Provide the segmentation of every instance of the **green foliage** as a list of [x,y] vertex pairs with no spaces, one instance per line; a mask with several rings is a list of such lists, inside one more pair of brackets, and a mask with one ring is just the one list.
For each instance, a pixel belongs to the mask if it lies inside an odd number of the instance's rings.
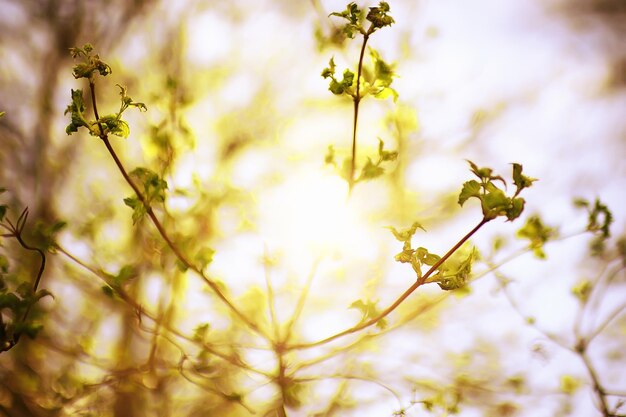
[[70,53],[73,59],[82,58],[82,62],[80,62],[73,67],[73,74],[76,79],[81,78],[87,78],[92,81],[95,72],[97,72],[102,76],[106,76],[112,73],[110,66],[101,60],[98,54],[92,54],[93,50],[93,46],[88,43],[83,46],[83,48],[75,47],[70,48]]
[[355,182],[371,180],[384,174],[385,170],[382,163],[386,162],[395,161],[398,155],[397,151],[388,151],[384,150],[384,142],[379,137],[378,157],[374,163],[370,157],[367,158],[367,162],[362,168],[359,176]]
[[528,218],[525,224],[517,232],[517,236],[522,239],[528,239],[530,242],[528,247],[532,249],[535,256],[540,259],[545,259],[546,255],[543,249],[545,243],[556,234],[555,229],[545,226],[539,216],[535,215]]
[[370,7],[366,19],[372,23],[372,27],[371,32],[386,26],[390,26],[395,23],[394,19],[387,14],[390,10],[389,3],[381,1],[377,7]]
[[323,70],[321,74],[324,79],[330,78],[329,90],[336,95],[341,95],[345,93],[353,97],[355,93],[353,88],[350,88],[353,86],[355,74],[351,71],[349,69],[345,69],[343,73],[343,77],[340,81],[336,79],[335,74],[335,67],[334,58],[331,58],[329,62],[329,66]]
[[[385,165],[396,160],[398,155],[397,151],[389,151],[384,149],[384,142],[379,137],[378,154],[376,159],[372,161],[372,157],[367,157],[366,163],[361,168],[359,175],[354,181],[354,183],[371,180],[379,177],[385,173]],[[351,162],[350,158],[345,158],[342,163],[340,168],[337,166],[335,149],[333,145],[329,145],[324,160],[326,165],[333,165],[341,177],[350,182],[350,176]]]
[[362,12],[354,2],[352,2],[347,5],[346,10],[339,12],[333,12],[328,16],[335,16],[340,17],[348,21],[342,28],[343,33],[348,37],[352,39],[356,32],[365,33],[361,25],[362,17]]
[[213,261],[214,253],[215,255],[215,250],[205,247],[199,250],[195,255],[194,259],[197,264],[199,269],[203,270]]
[[166,193],[168,186],[167,182],[154,172],[147,168],[142,167],[138,167],[130,173],[130,177],[141,185],[144,202],[137,196],[129,197],[124,199],[124,203],[133,210],[132,220],[135,225],[147,212],[148,208],[154,202],[161,203],[165,201]]
[[[360,311],[362,315],[362,323],[372,319],[378,317],[381,313],[377,305],[377,302],[370,300],[357,300],[351,304],[349,308],[356,309]],[[385,329],[387,326],[387,322],[384,318],[376,322],[376,326],[381,329]]]
[[471,276],[472,268],[474,262],[478,257],[478,252],[473,248],[466,254],[458,253],[439,266],[436,273],[432,277],[427,280],[427,282],[436,282],[442,290],[448,291],[461,289],[465,287]]
[[[369,158],[361,169],[359,177],[355,179],[356,157],[356,133],[360,99],[368,95],[383,99],[391,97],[396,101],[398,97],[397,93],[391,86],[395,74],[393,70],[393,66],[385,62],[377,51],[370,48],[370,55],[374,69],[369,70],[363,66],[364,52],[369,38],[376,30],[394,23],[394,19],[388,14],[390,10],[388,3],[381,1],[377,7],[370,7],[365,19],[371,23],[366,30],[363,25],[364,21],[363,13],[354,2],[350,2],[344,11],[331,13],[330,16],[339,17],[347,21],[342,28],[342,32],[352,39],[357,33],[363,35],[363,41],[357,67],[355,82],[355,72],[348,69],[344,70],[342,79],[338,80],[335,75],[336,68],[333,57],[329,60],[329,65],[322,71],[321,76],[325,79],[330,79],[329,90],[336,96],[346,95],[352,98],[354,106],[354,122],[353,126],[352,155],[350,160],[344,160],[341,166],[340,175],[347,180],[351,190],[356,182],[377,178],[384,174],[384,169],[380,166],[381,160],[375,163]],[[334,156],[331,152],[325,156],[326,163],[334,163]],[[384,160],[392,160],[389,152]],[[330,147],[328,151],[334,151]],[[395,152],[393,159],[397,156]]]
[[495,181],[499,181],[506,187],[506,181],[500,176],[493,175],[493,170],[490,168],[480,168],[471,161],[467,161],[470,165],[472,173],[479,178],[479,181],[473,180],[464,183],[458,201],[459,205],[463,206],[466,201],[471,198],[476,198],[480,201],[483,214],[486,220],[491,220],[501,216],[507,217],[507,221],[511,221],[517,218],[523,211],[525,201],[522,197],[517,197],[522,190],[530,186],[535,179],[522,175],[522,166],[519,164],[513,164],[513,177],[516,187],[516,191],[511,197],[507,196],[503,190],[496,185]]
[[606,242],[610,236],[610,227],[613,222],[613,215],[609,208],[598,199],[596,198],[593,205],[586,200],[581,198],[574,199],[574,205],[577,207],[586,209],[588,214],[588,220],[586,230],[596,236],[591,242],[590,247],[592,256],[598,256],[604,253]]
[[101,288],[104,293],[108,296],[112,298],[119,294],[120,290],[132,280],[136,278],[138,274],[135,265],[124,265],[120,269],[116,275],[109,274],[105,274],[107,279],[108,285],[102,286]]
[[34,228],[33,235],[36,243],[39,248],[45,251],[50,251],[55,247],[56,243],[56,238],[57,234],[63,230],[68,224],[64,221],[58,221],[48,225],[41,222],[37,222]]
[[362,95],[370,94],[379,99],[384,99],[392,97],[394,102],[396,102],[399,96],[396,90],[390,87],[396,75],[394,70],[394,66],[384,61],[378,52],[370,47],[369,51],[373,69],[371,70],[364,66],[363,72],[365,84],[364,86]]
[[[0,321],[0,352],[11,348],[19,339],[20,335],[24,334],[31,338],[36,337],[37,333],[42,329],[42,325],[28,317],[27,313],[38,301],[47,296],[53,296],[48,290],[41,290],[34,292],[30,284],[26,283],[20,283],[12,292],[9,288],[2,275],[0,275],[0,311],[7,316]],[[8,263],[2,268],[3,273],[8,272]]]
[[560,382],[560,388],[563,393],[568,394],[572,394],[576,392],[580,388],[581,384],[580,379],[570,375],[562,375]]
[[[111,134],[121,137],[126,138],[130,135],[130,129],[128,125],[122,118],[122,114],[130,107],[135,107],[142,111],[148,111],[144,103],[134,101],[128,96],[126,87],[116,84],[120,90],[121,102],[119,111],[115,114],[111,114],[88,121],[84,114],[86,110],[83,94],[83,91],[79,89],[71,91],[71,102],[63,114],[71,114],[71,122],[66,128],[66,133],[69,135],[78,131],[82,126],[88,130],[90,135],[98,137],[105,137]],[[101,61],[98,55],[91,55],[93,48],[90,44],[86,44],[82,49],[77,47],[69,49],[73,58],[83,58],[84,61],[74,66],[74,78],[88,78],[93,94],[94,78],[94,73],[97,72],[101,75],[105,76],[111,73],[111,68],[105,63]]]
[[572,294],[582,303],[586,303],[590,296],[593,289],[593,285],[589,279],[583,279],[574,286],[571,290]]
[[83,93],[80,89],[77,90],[71,89],[71,103],[66,109],[64,114],[71,113],[71,122],[66,128],[66,133],[70,135],[75,132],[77,132],[80,127],[85,127],[89,130],[90,134],[94,135],[94,132],[91,127],[91,123],[86,120],[84,116],[85,109]]

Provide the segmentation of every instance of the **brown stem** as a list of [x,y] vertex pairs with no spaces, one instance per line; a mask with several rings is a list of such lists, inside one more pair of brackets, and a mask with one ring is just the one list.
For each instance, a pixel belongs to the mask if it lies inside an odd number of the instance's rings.
[[387,316],[397,308],[401,304],[418,288],[423,285],[430,276],[454,253],[474,234],[491,219],[484,218],[477,225],[460,240],[436,263],[419,279],[400,296],[388,307],[377,316],[341,332],[335,334],[326,338],[315,342],[290,345],[289,349],[304,349],[322,345],[334,340],[343,336],[349,335],[376,324]]
[[615,415],[610,412],[608,404],[606,398],[606,393],[600,382],[598,375],[586,352],[586,346],[583,343],[577,350],[592,380],[593,388],[599,402],[601,412],[604,417],[612,417]]
[[353,119],[352,151],[351,167],[349,181],[349,190],[353,188],[355,180],[354,176],[356,167],[356,153],[357,131],[359,105],[361,100],[360,91],[360,83],[364,53],[369,36],[369,33],[363,33],[363,43],[360,52],[357,74],[356,93],[353,97],[354,108]]
[[[133,182],[111,144],[106,133],[99,124],[101,133],[100,137],[123,177],[132,189],[145,208],[148,215],[160,235],[182,264],[187,268],[191,270],[199,276],[212,290],[223,303],[252,330],[270,341],[270,339],[254,322],[243,314],[228,298],[220,288],[218,283],[208,277],[195,265],[189,261],[171,239],[160,222],[146,199],[135,183]],[[95,117],[98,119],[97,108],[95,94],[95,84],[90,80],[90,86]]]

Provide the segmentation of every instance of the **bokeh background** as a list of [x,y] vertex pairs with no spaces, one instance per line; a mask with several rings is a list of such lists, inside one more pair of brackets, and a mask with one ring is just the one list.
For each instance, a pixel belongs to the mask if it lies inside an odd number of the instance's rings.
[[[375,156],[379,137],[400,155],[381,179],[358,184],[348,199],[346,184],[323,159],[330,144],[343,156],[350,152],[352,103],[332,95],[320,74],[332,56],[340,69],[357,66],[359,42],[342,38],[338,20],[327,15],[347,6],[339,1],[145,1],[0,0],[0,12],[0,123],[0,182],[11,219],[28,205],[30,226],[65,221],[41,284],[55,295],[42,300],[36,314],[44,326],[38,337],[0,355],[0,414],[8,416],[200,416],[279,415],[284,403],[288,415],[343,416],[439,415],[484,416],[602,416],[588,366],[571,348],[579,336],[595,335],[588,354],[613,410],[625,396],[626,295],[624,265],[614,245],[625,232],[626,174],[626,4],[623,0],[389,1],[396,24],[374,34],[369,44],[395,65],[398,101],[364,99],[359,117],[359,156]],[[131,137],[111,140],[128,169],[146,165],[163,176],[170,186],[166,202],[157,212],[176,241],[190,254],[208,246],[216,251],[206,273],[223,283],[239,307],[271,329],[270,303],[283,331],[292,330],[296,341],[313,342],[358,323],[361,314],[348,306],[359,298],[387,306],[416,279],[411,269],[392,260],[401,247],[386,226],[403,228],[418,220],[429,232],[416,234],[414,243],[441,255],[481,219],[477,204],[456,205],[462,183],[471,177],[465,158],[509,176],[510,162],[522,163],[527,174],[539,179],[526,194],[526,214],[514,223],[491,222],[472,240],[481,252],[470,291],[450,294],[433,285],[421,288],[390,318],[387,330],[373,329],[311,349],[296,350],[279,359],[274,347],[239,324],[192,273],[182,270],[147,220],[134,225],[123,199],[132,194],[99,139],[83,134],[65,135],[70,90],[88,86],[72,77],[69,48],[90,42],[114,72],[98,82],[100,113],[118,110],[118,83],[128,86],[130,97],[149,106],[146,113],[127,111]],[[590,257],[586,212],[571,203],[576,197],[602,201],[613,211],[612,237],[601,255]],[[545,245],[546,259],[539,259],[514,234],[533,213],[554,229],[554,241]],[[5,238],[0,248],[11,261],[10,279],[29,281],[39,262]],[[106,296],[101,287],[126,266],[133,267],[124,298]],[[296,380],[281,391],[274,375],[284,359]],[[584,307],[571,289],[588,281],[595,291]],[[308,296],[293,328],[289,326],[304,291]],[[498,275],[487,272],[501,262]]]

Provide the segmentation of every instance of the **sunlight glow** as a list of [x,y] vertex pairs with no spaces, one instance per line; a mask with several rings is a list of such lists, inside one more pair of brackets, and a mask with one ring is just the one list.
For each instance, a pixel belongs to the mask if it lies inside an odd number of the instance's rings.
[[292,176],[260,202],[260,232],[268,243],[294,252],[297,257],[304,252],[325,255],[341,256],[350,253],[358,253],[364,250],[368,242],[366,222],[361,219],[358,211],[347,197],[347,184],[337,176],[309,172]]

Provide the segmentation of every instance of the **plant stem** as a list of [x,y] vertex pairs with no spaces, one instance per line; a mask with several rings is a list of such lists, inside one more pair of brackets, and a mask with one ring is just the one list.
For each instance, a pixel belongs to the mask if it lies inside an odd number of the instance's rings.
[[401,295],[388,307],[377,316],[341,332],[335,334],[326,338],[315,342],[290,345],[289,349],[304,349],[322,345],[341,337],[355,333],[361,330],[376,324],[387,316],[392,312],[410,296],[416,289],[425,284],[427,279],[454,253],[473,235],[491,219],[483,218],[477,225],[460,240],[436,263],[419,279]]
[[[104,144],[126,182],[130,185],[134,192],[145,208],[147,213],[158,232],[168,246],[183,265],[197,274],[213,291],[222,302],[252,330],[268,340],[271,340],[259,326],[241,312],[228,298],[220,288],[217,282],[207,277],[197,266],[190,262],[171,239],[160,222],[143,194],[132,180],[112,146],[106,133],[98,121],[100,128],[100,138]],[[95,95],[95,84],[90,80],[90,84],[94,114],[97,120],[99,119]]]
[[369,36],[369,32],[363,33],[363,43],[360,52],[357,74],[356,89],[356,93],[353,97],[354,110],[353,117],[352,151],[352,155],[350,172],[349,183],[349,190],[351,191],[355,182],[356,156],[357,130],[359,106],[361,100],[360,89],[360,83],[364,53]]
[[601,384],[597,373],[586,352],[586,346],[582,345],[580,348],[576,349],[577,352],[580,356],[592,380],[593,388],[599,401],[602,414],[605,417],[611,417],[615,415],[609,411],[609,407],[606,400],[606,394],[604,389]]

